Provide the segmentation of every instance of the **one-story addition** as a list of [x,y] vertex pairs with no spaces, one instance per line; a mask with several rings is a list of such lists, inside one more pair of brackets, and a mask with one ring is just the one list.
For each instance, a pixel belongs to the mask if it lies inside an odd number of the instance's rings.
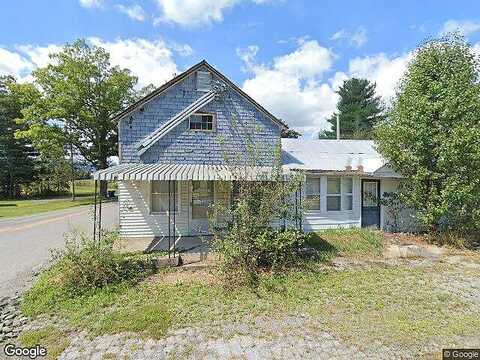
[[[305,231],[343,227],[372,227],[387,230],[391,220],[380,199],[384,193],[395,191],[402,178],[388,168],[371,141],[283,139],[280,134],[289,127],[284,122],[273,115],[207,62],[202,61],[146,96],[117,115],[119,139],[119,165],[97,172],[95,178],[101,180],[118,180],[120,218],[119,229],[121,237],[137,247],[152,247],[166,239],[209,234],[207,210],[213,202],[230,200],[230,194],[226,194],[221,182],[235,180],[235,169],[243,169],[247,181],[258,181],[274,165],[276,150],[281,143],[281,155],[284,171],[301,170],[305,175],[301,193],[305,210],[301,225]],[[253,152],[256,156],[253,164],[250,156]]]

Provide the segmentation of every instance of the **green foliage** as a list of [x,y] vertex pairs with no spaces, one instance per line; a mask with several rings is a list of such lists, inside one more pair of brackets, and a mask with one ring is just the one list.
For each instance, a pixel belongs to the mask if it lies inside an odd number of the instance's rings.
[[307,244],[319,251],[319,256],[321,260],[328,261],[337,256],[351,257],[355,258],[368,257],[377,257],[382,256],[383,250],[383,239],[381,233],[372,231],[367,229],[356,228],[350,229],[330,229],[318,232],[314,234],[308,239]]
[[121,283],[127,281],[136,281],[145,276],[153,272],[155,266],[150,262],[145,262],[140,259],[133,257],[127,257],[114,251],[114,244],[117,238],[117,234],[113,232],[103,234],[100,240],[95,241],[84,234],[73,232],[66,235],[65,249],[54,252],[54,258],[58,262],[53,266],[57,272],[57,282],[62,290],[70,296],[80,295],[93,289],[101,288]]
[[433,232],[448,230],[478,232],[480,228],[480,148],[480,95],[478,59],[464,39],[456,35],[451,35],[446,37],[427,42],[417,50],[402,81],[387,120],[378,129],[378,150],[386,158],[393,169],[406,177],[399,192],[402,202],[417,211],[419,219]]
[[340,119],[340,131],[342,139],[372,139],[373,135],[373,129],[377,123],[383,119],[383,108],[381,102],[380,97],[376,96],[376,84],[364,79],[351,78],[345,81],[337,92],[340,96],[340,100],[337,106],[338,113],[334,113],[327,121],[331,124],[331,131],[326,130],[319,134],[319,138],[335,139],[337,128],[337,115]]
[[38,92],[31,84],[17,84],[13,77],[0,77],[0,197],[13,198],[21,196],[21,187],[28,184],[33,181],[38,172],[34,158],[34,150],[30,142],[24,139],[19,139],[15,138],[15,132],[23,130],[26,127],[16,120],[21,117],[21,111],[32,103],[38,96]]
[[[244,287],[227,290],[219,283],[205,283],[206,273],[185,272],[181,269],[175,269],[133,286],[120,286],[98,289],[75,299],[52,295],[50,303],[45,300],[46,291],[29,297],[21,309],[31,315],[47,314],[59,316],[69,327],[78,331],[85,330],[92,336],[133,331],[140,336],[160,338],[168,331],[205,324],[247,321],[257,318],[272,319],[275,323],[291,316],[301,318],[312,333],[329,331],[339,338],[359,346],[376,341],[413,348],[423,348],[427,342],[445,343],[457,336],[472,337],[477,336],[480,323],[480,311],[472,301],[466,301],[461,291],[444,293],[437,285],[440,278],[447,282],[451,279],[460,283],[475,281],[480,275],[478,267],[438,264],[432,267],[385,266],[377,265],[344,271],[305,268],[287,271],[282,275],[263,273],[259,275],[259,285],[254,291]],[[172,282],[165,281],[166,275],[184,274],[178,281]],[[54,286],[54,279],[42,279],[45,288]]]
[[241,172],[237,173],[237,181],[223,184],[226,188],[222,193],[231,194],[233,201],[217,201],[211,212],[211,221],[214,232],[214,242],[215,248],[221,255],[221,271],[227,283],[234,284],[247,284],[256,287],[259,273],[265,270],[276,270],[292,264],[297,257],[298,251],[302,246],[306,238],[304,234],[292,229],[284,229],[277,231],[270,228],[273,221],[283,224],[288,228],[299,222],[302,212],[300,208],[296,209],[292,196],[298,190],[301,180],[300,175],[292,175],[289,180],[281,180],[279,173],[274,170],[273,178],[268,181],[248,181],[245,174]]
[[297,131],[293,129],[285,129],[287,130],[282,130],[281,137],[284,138],[298,138],[303,135]]
[[42,88],[42,93],[34,104],[24,111],[28,129],[20,132],[18,136],[31,139],[37,149],[49,157],[53,152],[57,153],[53,158],[58,158],[58,153],[63,155],[67,144],[73,144],[74,150],[96,168],[107,168],[107,158],[117,154],[117,125],[112,116],[135,99],[134,86],[138,79],[131,75],[129,70],[111,66],[109,54],[103,48],[89,45],[85,40],[78,40],[73,43],[65,45],[61,52],[51,55],[52,63],[33,72],[35,84]]
[[34,347],[37,345],[41,345],[47,349],[47,353],[46,360],[56,360],[60,355],[69,345],[70,341],[65,332],[54,326],[47,326],[39,329],[23,331],[18,339],[21,345],[25,347]]
[[259,276],[260,272],[267,270],[279,271],[296,264],[300,257],[300,249],[303,247],[309,236],[299,230],[289,229],[284,231],[267,228],[263,229],[257,229],[247,237],[242,237],[243,241],[239,240],[237,229],[232,228],[226,236],[216,241],[215,245],[215,250],[221,254],[221,272],[228,285],[247,285],[255,287],[258,286]]

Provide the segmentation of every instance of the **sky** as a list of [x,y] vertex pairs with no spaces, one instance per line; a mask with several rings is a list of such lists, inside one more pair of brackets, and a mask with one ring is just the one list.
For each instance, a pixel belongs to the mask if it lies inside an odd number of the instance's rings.
[[105,47],[110,53],[112,64],[130,69],[139,79],[138,87],[152,84],[159,86],[204,58],[270,111],[307,137],[315,137],[319,131],[328,127],[326,120],[335,110],[338,99],[336,92],[345,79],[355,76],[369,79],[377,83],[377,92],[387,104],[395,93],[395,87],[413,56],[413,51],[426,39],[440,36],[449,31],[458,31],[466,37],[476,52],[480,53],[480,2],[476,0],[408,0],[398,1],[376,0],[104,0],[3,0],[1,6],[3,15],[0,24],[0,75],[10,74],[16,76],[20,82],[32,81],[31,71],[49,63],[49,54],[60,50],[62,45],[83,37],[91,44]]

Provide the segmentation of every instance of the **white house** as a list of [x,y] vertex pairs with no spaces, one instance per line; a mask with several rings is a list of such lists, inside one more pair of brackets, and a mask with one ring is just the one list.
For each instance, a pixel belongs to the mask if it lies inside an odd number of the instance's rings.
[[[163,241],[208,233],[207,207],[214,201],[228,201],[230,194],[226,194],[219,185],[221,181],[232,181],[232,161],[247,173],[249,181],[257,181],[273,167],[275,148],[281,143],[283,167],[285,171],[302,171],[306,174],[302,194],[307,210],[301,225],[305,231],[339,227],[365,227],[388,228],[389,220],[388,213],[379,201],[383,193],[395,191],[402,177],[389,170],[371,141],[281,139],[281,133],[288,127],[209,64],[202,61],[115,116],[119,124],[119,155],[120,165],[95,173],[94,178],[98,180],[119,180],[120,235],[128,242],[135,243],[137,248],[154,248]],[[253,147],[256,154],[255,166],[249,165],[248,154]]]

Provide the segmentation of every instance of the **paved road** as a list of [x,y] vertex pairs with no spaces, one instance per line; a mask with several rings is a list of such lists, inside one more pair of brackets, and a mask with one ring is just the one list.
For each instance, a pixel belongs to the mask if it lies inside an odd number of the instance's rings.
[[[92,206],[81,206],[79,207],[37,215],[0,220],[0,297],[13,295],[17,291],[21,291],[30,285],[32,277],[32,271],[36,270],[47,264],[51,254],[50,249],[61,248],[64,243],[63,235],[74,228],[91,233],[92,229]],[[109,203],[102,206],[102,225],[109,228],[116,227],[118,223],[118,203]]]

